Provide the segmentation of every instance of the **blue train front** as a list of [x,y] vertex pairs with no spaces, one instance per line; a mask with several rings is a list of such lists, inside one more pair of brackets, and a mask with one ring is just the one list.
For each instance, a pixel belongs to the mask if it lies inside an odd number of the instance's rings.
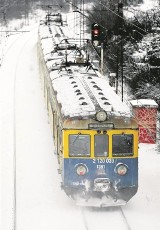
[[[123,205],[136,194],[138,187],[138,130],[131,128],[115,128],[114,124],[110,123],[95,123],[97,122],[88,124],[88,129],[67,129],[63,130],[63,141],[64,145],[63,148],[62,171],[62,186],[68,196],[72,197],[78,205],[93,206],[114,206]],[[81,123],[86,123],[85,121],[81,121]]]

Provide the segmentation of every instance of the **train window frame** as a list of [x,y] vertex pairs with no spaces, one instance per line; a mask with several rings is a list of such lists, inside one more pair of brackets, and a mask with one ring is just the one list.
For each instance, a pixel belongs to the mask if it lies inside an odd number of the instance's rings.
[[[68,151],[69,157],[91,157],[91,135],[89,134],[84,134],[76,133],[74,134],[69,134],[68,139]],[[72,141],[76,143],[76,142],[79,138],[80,137],[89,137],[88,146],[89,148],[86,150],[90,153],[86,154],[81,154],[83,153],[75,154],[71,154],[71,148],[70,139],[73,135],[74,137],[74,141]]]
[[[108,157],[109,155],[109,135],[107,134],[95,134],[94,137],[94,157],[98,158],[99,157]],[[95,147],[96,142],[95,138],[97,137],[101,137],[99,138],[104,137],[108,138],[107,139],[106,149],[107,151],[103,153],[107,153],[105,154],[98,154],[100,153],[96,154],[96,145]]]
[[[124,134],[120,133],[122,134],[113,134],[112,137],[112,156],[115,157],[132,157],[134,154],[134,136],[135,135],[131,134],[126,133],[128,134]],[[121,151],[117,152],[118,151],[114,152],[114,145],[113,147],[114,143],[114,137],[115,137],[119,136],[120,136],[126,139],[126,140],[129,144],[129,140],[127,140],[126,137],[128,136],[132,136],[132,146],[130,147],[132,151],[126,151],[125,149],[125,152]],[[115,144],[116,142],[116,144],[120,142],[120,140],[118,141],[116,137]],[[121,140],[122,142],[122,139]]]

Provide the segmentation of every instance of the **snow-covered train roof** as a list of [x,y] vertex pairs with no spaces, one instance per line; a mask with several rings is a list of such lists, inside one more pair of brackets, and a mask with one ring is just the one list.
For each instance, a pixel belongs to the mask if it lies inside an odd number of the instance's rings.
[[104,110],[108,113],[113,113],[118,116],[126,115],[130,113],[129,108],[122,102],[117,94],[113,90],[109,85],[105,79],[99,77],[94,73],[86,72],[86,67],[82,67],[78,68],[74,67],[76,68],[72,68],[72,73],[67,73],[67,69],[60,71],[62,72],[56,71],[52,71],[50,74],[51,82],[52,80],[54,90],[57,92],[57,98],[59,103],[61,103],[64,116],[70,116],[70,117],[78,115],[83,116],[90,114],[95,114],[95,111]]
[[[87,59],[88,58],[83,50],[79,48],[79,44],[73,39],[69,39],[67,30],[67,26],[48,25],[42,24],[44,25],[40,25],[39,32],[39,36],[44,57],[50,76],[52,83],[54,91],[56,91],[58,103],[60,103],[62,112],[65,117],[82,116],[87,116],[92,113],[95,114],[95,111],[104,110],[108,113],[113,114],[113,112],[115,116],[130,116],[130,109],[125,103],[121,101],[120,97],[115,93],[113,88],[109,85],[106,79],[91,65]],[[59,34],[59,36],[55,35]]]

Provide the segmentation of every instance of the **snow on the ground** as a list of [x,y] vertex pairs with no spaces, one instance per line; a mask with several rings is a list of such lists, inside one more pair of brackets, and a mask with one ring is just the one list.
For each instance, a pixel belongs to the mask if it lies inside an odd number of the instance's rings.
[[[57,160],[54,154],[54,146],[49,125],[46,108],[44,102],[39,76],[36,42],[37,44],[37,27],[30,28],[30,32],[9,37],[5,56],[0,71],[0,194],[0,209],[1,213],[0,225],[0,229],[5,230],[13,229],[14,187],[14,155],[16,152],[16,177],[17,211],[16,215],[17,229],[28,230],[42,230],[46,229],[69,230],[84,230],[85,227],[82,221],[81,209],[75,206],[74,202],[70,200],[60,188],[60,178],[57,172]],[[130,224],[132,230],[156,230],[160,229],[160,224],[159,220],[160,212],[160,184],[159,180],[160,168],[160,150],[156,145],[140,144],[139,149],[139,191],[123,209],[126,216]],[[95,220],[91,226],[92,230],[97,229],[102,230],[107,228],[98,220],[105,219],[108,212],[113,225],[110,230],[118,229],[122,230],[121,226],[117,224],[115,220],[117,216],[116,211],[110,209],[93,211],[88,208],[87,213],[88,217],[91,221]],[[14,120],[16,125],[14,130]],[[98,219],[96,223],[96,215]]]
[[139,186],[138,193],[133,198],[127,205],[124,209],[126,215],[128,219],[131,224],[131,226],[134,226],[133,229],[141,229],[148,230],[150,229],[157,230],[160,228],[160,224],[158,220],[160,213],[160,184],[159,179],[160,169],[159,165],[160,161],[160,150],[158,150],[156,145],[152,144],[140,144],[139,147]]
[[[1,123],[0,127],[1,133],[0,143],[1,157],[0,165],[1,169],[1,204],[2,210],[1,229],[7,230],[12,229],[13,224],[14,178],[14,156],[16,153],[16,168],[17,222],[17,229],[44,229],[46,225],[48,229],[53,229],[53,223],[63,229],[67,223],[71,221],[71,213],[75,212],[76,207],[72,205],[72,203],[64,194],[60,188],[60,184],[57,172],[57,161],[54,155],[54,148],[50,128],[48,122],[47,113],[44,104],[43,94],[41,88],[38,69],[37,56],[37,28],[29,33],[18,37],[11,47],[9,48],[2,66],[0,74],[0,93]],[[77,223],[72,220],[71,229],[75,229],[75,224],[82,222],[76,218]],[[66,222],[60,221],[61,215],[66,217]],[[83,226],[79,223],[79,229],[83,230]],[[14,131],[14,118],[16,125]],[[16,94],[13,93],[16,88]],[[69,211],[65,213],[67,208]]]

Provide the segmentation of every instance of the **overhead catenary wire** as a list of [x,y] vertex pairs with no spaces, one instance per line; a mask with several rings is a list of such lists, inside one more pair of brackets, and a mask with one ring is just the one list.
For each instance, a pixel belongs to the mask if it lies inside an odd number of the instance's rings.
[[[66,2],[67,2],[72,5],[72,6],[80,11],[80,13],[91,21],[97,22],[98,24],[98,22],[89,18],[89,16],[87,16],[83,13],[82,13],[80,8],[71,2],[70,2],[66,0]],[[118,14],[114,12],[114,11],[107,7],[103,4],[102,5],[102,1],[101,0],[100,4],[109,10],[113,13],[115,14],[122,19],[125,20],[124,17],[122,17]],[[141,29],[141,28],[132,23],[133,25],[140,29]],[[97,51],[96,54],[97,54],[99,59],[100,59],[100,57]],[[98,25],[100,25],[104,28],[107,29],[107,28],[100,24]],[[95,51],[96,51],[93,45],[91,43],[92,47],[92,49],[93,47]],[[105,65],[105,66],[107,69],[109,68]],[[143,31],[145,32],[144,29]],[[140,31],[139,33],[141,34]]]
[[94,20],[89,17],[88,15],[84,14],[84,12],[82,12],[81,8],[77,7],[76,5],[71,2],[67,0],[66,1],[67,3],[73,6],[76,10],[74,11],[75,13],[77,9],[77,13],[78,12],[88,19],[89,21],[98,23],[101,27],[107,30],[107,28],[105,27],[97,21]]
[[[115,15],[122,19],[124,21],[126,21],[126,19],[114,11],[112,10],[108,7],[102,3],[102,1],[99,2],[98,0],[94,0],[96,1],[105,8],[111,12]],[[130,24],[134,26],[138,29],[144,32],[145,34],[146,32],[146,31],[140,27],[131,22],[129,22]]]
[[[70,2],[66,0],[66,2],[67,2],[73,6],[74,6],[74,8],[78,9],[78,12],[83,15],[84,18],[84,16],[90,20],[88,21],[92,21],[97,23],[103,28],[106,30],[108,29],[102,25],[98,22],[94,20],[93,20],[88,16],[84,14],[84,11],[82,12],[81,8],[80,8],[71,2]],[[124,20],[124,19],[123,15],[118,14],[113,11],[109,8],[107,8],[108,11],[108,9],[113,13],[114,13],[119,17]],[[123,82],[122,84],[122,102],[123,100]],[[123,80],[123,66],[121,69],[122,78]],[[123,50],[122,45],[122,39],[121,42],[121,50]],[[103,6],[104,6],[104,3],[103,5],[101,0],[100,4]],[[80,35],[81,33],[81,27],[80,29]],[[142,35],[144,35],[139,32],[138,33]],[[121,60],[122,62],[124,61],[122,60]],[[135,26],[137,27],[136,24]],[[93,19],[93,16],[92,17]],[[81,26],[81,23],[80,24]],[[123,60],[123,57],[122,58]]]
[[[115,12],[111,9],[102,3],[102,1],[98,2],[100,1],[96,0],[99,4],[106,8],[107,10],[111,12],[115,15],[120,18],[124,21],[132,25],[146,34],[146,31],[140,27],[135,24],[131,22],[128,22],[125,18],[121,16],[117,13]],[[67,3],[73,6],[82,14],[87,18],[88,18],[89,21],[94,22],[98,24],[104,29],[107,31],[108,30],[107,27],[106,27],[96,20],[93,18],[93,15],[92,16],[93,19],[92,19],[87,15],[80,11],[82,10],[77,6],[71,2],[67,0],[66,1]],[[90,14],[91,14],[89,11],[89,10],[86,11]],[[143,34],[139,32],[142,36]]]
[[[102,25],[97,21],[92,19],[87,15],[85,15],[83,11],[82,13],[80,8],[76,6],[72,3],[66,0],[66,2],[67,2],[72,5],[84,16],[89,19],[89,21],[95,22],[97,23],[103,28],[107,30],[107,28]],[[98,1],[99,5],[100,4],[108,10],[117,16],[125,21],[126,21],[124,17],[121,16],[112,10],[108,7],[103,4],[103,3]],[[153,135],[151,131],[152,131],[148,125],[144,123],[143,122],[143,127],[145,127],[148,131],[152,137],[152,135]],[[133,23],[132,22],[128,22],[132,25],[145,33],[147,32],[141,28]],[[124,99],[125,103],[129,105],[128,106],[132,107],[131,106],[131,105],[125,97]],[[133,113],[132,111],[131,115],[138,121],[138,119]],[[100,58],[100,57],[98,53],[96,52],[96,55],[97,53],[99,60]],[[92,44],[91,44],[95,51],[96,51],[94,47]],[[139,34],[144,35],[142,34],[138,31]],[[118,92],[120,92],[119,89]],[[153,138],[154,140],[154,137]]]

